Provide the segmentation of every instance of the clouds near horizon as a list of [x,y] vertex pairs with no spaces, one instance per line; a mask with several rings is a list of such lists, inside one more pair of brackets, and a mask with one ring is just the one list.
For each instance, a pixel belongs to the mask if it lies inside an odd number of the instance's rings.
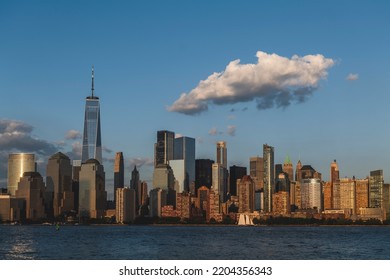
[[212,74],[205,80],[200,81],[198,85],[188,93],[183,93],[172,105],[167,108],[169,112],[176,112],[188,115],[195,115],[209,110],[209,105],[216,105],[235,104],[241,102],[256,101],[258,110],[268,109],[274,107],[281,107],[285,108],[294,102],[304,102],[318,88],[320,80],[327,78],[328,71],[335,63],[334,59],[327,58],[320,54],[314,55],[307,55],[302,57],[295,55],[290,58],[258,51],[256,54],[257,60],[257,64],[241,64],[239,59],[230,62],[222,72],[216,72]]

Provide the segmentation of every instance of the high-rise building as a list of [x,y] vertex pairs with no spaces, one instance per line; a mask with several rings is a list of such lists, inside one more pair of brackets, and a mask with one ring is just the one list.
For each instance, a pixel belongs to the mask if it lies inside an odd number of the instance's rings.
[[[174,160],[171,160],[169,163],[174,171],[174,175],[179,184],[179,192],[195,192],[195,139],[188,137],[179,137],[174,139]],[[180,161],[176,164],[174,164],[174,161]]]
[[135,192],[135,201],[136,209],[138,212],[139,207],[143,204],[142,201],[142,191],[140,177],[139,172],[136,167],[135,165],[134,168],[131,174],[130,187],[131,190],[132,188]]
[[28,153],[15,153],[13,154],[9,154],[8,161],[8,190],[11,195],[14,196],[18,187],[18,183],[25,172],[32,172],[36,171],[35,168],[35,155]]
[[139,195],[139,198],[140,206],[146,205],[147,204],[148,196],[148,186],[146,181],[142,181],[141,184],[141,192],[137,195]]
[[92,78],[91,95],[86,98],[83,139],[82,156],[82,161],[83,163],[92,158],[98,160],[100,164],[103,164],[102,157],[101,131],[100,108],[99,97],[94,95],[94,69],[92,66]]
[[224,141],[218,141],[216,145],[216,163],[219,163],[223,168],[227,169],[227,149],[226,142]]
[[359,179],[361,180],[356,180],[356,209],[358,212],[360,208],[368,208],[369,206],[369,180],[367,179]]
[[117,152],[115,157],[114,166],[114,202],[116,206],[116,190],[119,188],[123,188],[124,186],[124,164],[123,153],[121,152]]
[[250,176],[244,175],[242,178],[237,180],[237,193],[239,200],[239,212],[242,213],[253,213],[255,209],[255,187],[254,182],[251,178]]
[[56,217],[70,211],[74,210],[74,194],[72,190],[72,166],[69,157],[62,153],[58,152],[49,158],[46,170],[46,193],[51,193],[53,212],[53,216]]
[[323,186],[323,192],[324,206],[324,210],[328,210],[333,209],[333,193],[332,186],[331,182],[325,182]]
[[263,182],[264,171],[264,167],[263,158],[257,156],[255,157],[250,157],[250,174],[249,174],[254,182],[255,182],[255,190],[258,191],[262,190],[263,188],[264,180]]
[[81,160],[73,160],[72,165],[73,165],[72,172],[72,191],[74,194],[74,209],[72,209],[78,213],[79,203],[79,175],[81,168]]
[[316,209],[319,214],[322,210],[322,184],[320,179],[314,178],[310,178],[312,179],[302,179],[301,184],[301,208],[304,209]]
[[356,214],[356,183],[354,179],[348,178],[341,178],[340,181],[340,209],[345,210],[351,211],[352,214]]
[[232,195],[236,196],[237,194],[237,180],[242,178],[247,175],[247,171],[246,167],[242,167],[234,165],[229,167],[229,180],[230,182],[229,187],[229,191],[230,195]]
[[383,174],[383,170],[376,170],[370,172],[369,183],[369,207],[374,208],[383,208],[383,187],[384,183]]
[[105,174],[103,166],[95,159],[90,159],[81,165],[81,169],[79,175],[79,216],[81,221],[92,218],[95,219],[100,219],[104,217],[104,212],[106,209],[107,194],[105,190]]
[[300,182],[302,178],[301,170],[302,166],[302,164],[300,160],[299,159],[296,166],[295,175],[295,180],[296,182]]
[[226,200],[227,192],[227,188],[228,176],[226,168],[222,167],[220,163],[214,163],[212,166],[212,186],[215,193],[219,194],[220,200],[220,202],[224,202]]
[[285,172],[288,176],[289,182],[294,181],[294,177],[293,166],[292,162],[289,156],[287,155],[283,164],[283,172]]
[[273,213],[279,215],[289,214],[291,213],[290,198],[289,193],[285,191],[280,191],[273,194]]
[[335,182],[339,180],[340,179],[339,174],[339,169],[336,160],[335,160],[331,163],[330,168],[330,185],[329,189],[327,188],[326,187],[327,193],[327,195],[330,196],[330,201],[331,203],[330,208],[329,207],[329,205],[324,205],[325,209],[330,209],[336,208],[335,207],[334,203],[333,205],[334,197],[334,191],[335,185],[334,187]]
[[15,195],[16,198],[23,198],[25,201],[26,219],[31,220],[38,220],[46,218],[44,197],[45,187],[42,176],[37,172],[24,172],[23,176],[20,179]]
[[160,165],[154,168],[153,177],[153,188],[160,188],[164,190],[168,191],[168,189],[174,189],[175,179],[172,168],[168,165],[160,164]]
[[212,185],[212,164],[214,164],[214,161],[209,159],[196,159],[195,164],[195,186],[197,191],[200,187],[205,186],[209,188],[210,189]]
[[160,131],[157,131],[157,141],[155,144],[155,168],[159,165],[164,165],[169,164],[170,160],[174,159],[174,145],[175,133],[170,131],[164,130]]
[[160,188],[155,188],[150,191],[150,216],[153,217],[161,217],[162,211],[162,207],[166,205],[167,205],[167,191]]
[[274,183],[275,177],[274,154],[274,149],[273,147],[266,144],[264,144],[263,147],[263,152],[264,174],[264,211],[269,213],[272,212],[272,196],[274,192],[275,188],[275,181]]
[[128,223],[133,222],[136,216],[136,204],[135,206],[136,195],[134,189],[131,189],[127,187],[121,187],[116,189],[116,222],[119,223]]

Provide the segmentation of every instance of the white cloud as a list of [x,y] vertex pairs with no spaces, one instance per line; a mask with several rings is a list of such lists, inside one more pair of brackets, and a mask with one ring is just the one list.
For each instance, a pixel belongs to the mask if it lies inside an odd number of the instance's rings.
[[227,134],[231,136],[235,136],[236,130],[236,126],[232,125],[229,125],[227,128]]
[[359,75],[358,74],[350,73],[346,78],[346,80],[351,81],[355,81],[359,79]]
[[82,135],[81,134],[78,130],[71,130],[67,131],[67,132],[65,136],[65,139],[70,140],[72,140],[81,139]]
[[268,54],[259,50],[256,55],[258,59],[257,64],[240,64],[240,60],[235,60],[229,63],[224,71],[211,74],[206,80],[200,81],[197,87],[192,90],[188,93],[183,93],[172,105],[168,107],[168,111],[192,115],[207,111],[210,104],[220,105],[227,104],[234,104],[240,102],[257,101],[257,109],[265,109],[275,107],[287,107],[293,102],[302,102],[306,100],[318,86],[319,81],[327,77],[327,70],[335,64],[334,60],[327,58],[320,54],[314,55],[308,55],[301,57],[295,55],[291,58],[282,57],[276,54]]

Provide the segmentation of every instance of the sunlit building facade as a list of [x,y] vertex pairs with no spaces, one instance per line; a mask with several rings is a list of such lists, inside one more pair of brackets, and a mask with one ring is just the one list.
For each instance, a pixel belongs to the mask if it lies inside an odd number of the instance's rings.
[[30,153],[15,153],[13,154],[9,154],[8,159],[8,190],[11,195],[14,196],[18,187],[18,183],[25,172],[31,172],[35,171],[35,155]]

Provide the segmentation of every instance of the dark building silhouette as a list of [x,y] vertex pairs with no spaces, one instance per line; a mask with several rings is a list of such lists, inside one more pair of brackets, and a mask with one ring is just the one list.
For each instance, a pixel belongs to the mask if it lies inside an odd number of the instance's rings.
[[212,185],[212,166],[214,163],[214,161],[209,159],[196,159],[195,162],[195,182],[196,192],[200,187],[204,186],[208,187],[210,189]]
[[247,176],[247,168],[234,165],[229,168],[230,180],[229,191],[230,195],[232,195],[236,196],[237,194],[237,179],[242,179],[246,174]]
[[116,205],[116,192],[117,188],[123,188],[124,186],[124,164],[123,153],[121,152],[117,152],[115,157],[114,168],[114,205]]
[[168,164],[170,160],[174,159],[174,145],[175,133],[170,131],[164,130],[160,130],[162,131],[157,131],[157,141],[155,144],[155,168],[159,165],[164,165]]

